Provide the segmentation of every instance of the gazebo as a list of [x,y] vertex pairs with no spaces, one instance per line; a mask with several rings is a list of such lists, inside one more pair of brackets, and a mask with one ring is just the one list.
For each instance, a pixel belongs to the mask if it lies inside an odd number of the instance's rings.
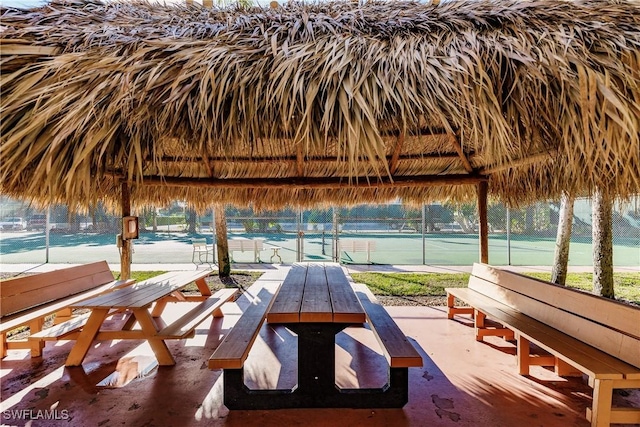
[[477,201],[480,220],[481,262],[488,257],[486,210],[488,194],[511,205],[569,195],[592,195],[597,189],[612,197],[626,198],[640,190],[640,6],[632,1],[456,1],[426,4],[403,2],[288,4],[272,8],[209,9],[198,6],[163,6],[144,3],[55,2],[33,10],[3,9],[1,38],[1,193],[43,205],[61,202],[82,210],[102,201],[128,217],[133,206],[146,203],[161,205],[180,198],[201,211],[215,203],[250,205],[258,209],[292,206],[336,205],[400,199],[405,203],[422,203],[432,200]]

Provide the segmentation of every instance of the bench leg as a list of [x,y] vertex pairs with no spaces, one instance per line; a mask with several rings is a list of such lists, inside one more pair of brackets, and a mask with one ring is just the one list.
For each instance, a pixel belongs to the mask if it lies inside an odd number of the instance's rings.
[[1,358],[3,358],[7,356],[7,348],[6,335],[7,334],[3,333],[1,334],[0,335],[0,350]]
[[609,426],[611,421],[612,394],[613,392],[613,380],[608,380],[594,379],[593,384],[593,400],[591,414],[591,427],[600,427]]
[[571,365],[565,362],[561,359],[556,357],[555,364],[555,371],[556,375],[561,376],[570,377],[568,376],[575,377],[581,377],[583,373]]
[[447,304],[448,308],[447,315],[448,319],[453,319],[454,315],[454,314],[453,308],[455,308],[455,298],[452,294],[448,294],[447,297]]
[[[39,340],[30,342],[31,356],[33,358],[42,356],[42,351],[45,345],[44,341]],[[30,333],[35,333],[41,331],[44,324],[44,318],[39,318],[33,320],[29,323]]]
[[483,334],[481,330],[485,329],[486,325],[485,323],[486,315],[478,310],[474,309],[474,328],[476,341],[482,341],[485,334]]
[[453,319],[455,314],[469,314],[473,320],[475,316],[474,309],[470,307],[455,307],[455,296],[451,294],[447,294],[447,304],[448,308],[447,312],[447,316],[449,319]]
[[517,340],[517,357],[518,373],[521,375],[529,375],[530,369],[530,341],[520,335],[518,335]]
[[45,342],[42,340],[29,340],[30,349],[32,358],[41,357],[42,355],[43,350],[45,346]]
[[58,311],[55,315],[54,321],[53,323],[57,325],[57,324],[62,323],[71,319],[72,317],[72,312],[71,308],[65,308],[65,309]]

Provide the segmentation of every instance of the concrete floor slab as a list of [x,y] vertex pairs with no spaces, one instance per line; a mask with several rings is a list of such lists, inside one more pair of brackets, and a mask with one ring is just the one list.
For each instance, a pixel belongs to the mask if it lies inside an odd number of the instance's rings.
[[[7,425],[26,425],[28,417],[35,418],[31,426],[290,426],[518,426],[522,424],[547,427],[588,426],[584,413],[591,400],[591,391],[583,378],[564,379],[541,367],[533,367],[531,376],[525,377],[517,375],[514,345],[491,336],[486,343],[475,342],[472,327],[463,320],[447,320],[445,307],[386,307],[390,313],[424,358],[424,368],[410,368],[409,402],[403,409],[307,409],[252,411],[229,411],[223,404],[221,372],[207,369],[207,359],[241,314],[242,302],[224,305],[225,317],[209,320],[200,326],[194,338],[167,342],[178,363],[172,367],[160,367],[143,378],[136,378],[123,387],[109,388],[96,385],[115,370],[120,359],[152,354],[147,345],[139,341],[104,341],[93,346],[82,367],[64,368],[64,362],[73,342],[48,343],[41,358],[30,358],[27,351],[11,351],[1,364],[1,422]],[[297,346],[297,337],[286,328],[265,325],[246,363],[246,382],[250,387],[261,388],[294,386],[296,377],[295,354]],[[345,387],[365,387],[379,385],[385,381],[386,364],[369,329],[354,326],[337,336],[337,383]],[[627,406],[637,395],[616,395],[617,402]]]

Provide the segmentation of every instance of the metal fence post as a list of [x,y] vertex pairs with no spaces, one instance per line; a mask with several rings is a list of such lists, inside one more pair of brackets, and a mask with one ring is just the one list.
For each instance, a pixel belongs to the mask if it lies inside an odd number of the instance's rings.
[[426,237],[425,233],[426,227],[426,206],[424,203],[422,206],[422,217],[421,221],[422,235],[422,264],[425,265],[426,263]]
[[510,211],[509,207],[507,207],[506,212],[506,219],[507,225],[506,223],[507,243],[507,249],[508,265],[511,265],[511,238],[510,234],[511,228]]
[[339,262],[339,241],[338,218],[338,214],[336,208],[332,206],[332,216],[333,240],[332,244],[333,248],[333,262]]

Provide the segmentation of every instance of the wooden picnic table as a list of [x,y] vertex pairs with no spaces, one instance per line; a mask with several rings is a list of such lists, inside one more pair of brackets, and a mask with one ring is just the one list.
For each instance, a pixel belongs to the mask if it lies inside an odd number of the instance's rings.
[[[253,341],[244,337],[234,338],[217,350],[210,360],[210,367],[222,367],[224,371],[224,402],[231,409],[261,409],[313,407],[401,407],[407,402],[408,376],[407,366],[421,366],[422,360],[411,346],[413,361],[399,368],[391,367],[389,384],[381,388],[365,389],[341,389],[336,386],[335,363],[335,338],[337,333],[352,325],[362,326],[371,319],[339,264],[307,263],[293,265],[264,316],[269,324],[281,324],[298,335],[298,384],[293,389],[275,390],[248,390],[244,384],[242,359],[235,360],[230,356],[235,353],[246,357],[247,349],[238,350],[242,343]],[[243,318],[234,328],[243,328]],[[385,322],[395,324],[387,314]],[[250,315],[246,325],[254,316]],[[396,327],[398,333],[405,337]]]
[[[186,338],[192,334],[194,328],[210,314],[221,316],[220,306],[226,301],[232,298],[235,290],[220,290],[213,297],[204,279],[212,271],[185,271],[166,273],[125,288],[121,288],[108,293],[84,300],[71,306],[77,309],[90,309],[91,313],[85,325],[80,332],[66,362],[66,366],[77,366],[81,365],[93,342],[97,340],[131,339],[148,341],[160,365],[174,365],[175,361],[164,340]],[[170,325],[166,325],[159,319],[168,302],[197,302],[196,306]],[[107,330],[101,329],[107,317],[115,312],[128,312],[130,316],[120,330]],[[186,296],[179,291],[195,281],[200,295]],[[140,325],[140,329],[132,329],[136,323]]]

